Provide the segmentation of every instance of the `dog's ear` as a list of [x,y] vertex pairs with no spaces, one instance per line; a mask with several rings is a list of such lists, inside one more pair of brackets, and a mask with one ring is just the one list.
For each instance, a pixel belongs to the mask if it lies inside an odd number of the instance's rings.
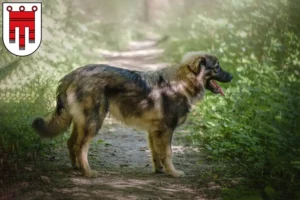
[[205,69],[206,64],[206,60],[204,56],[200,56],[196,58],[192,60],[190,60],[192,61],[187,64],[189,65],[187,65],[190,70],[196,75],[198,75],[200,72],[202,67],[204,67]]

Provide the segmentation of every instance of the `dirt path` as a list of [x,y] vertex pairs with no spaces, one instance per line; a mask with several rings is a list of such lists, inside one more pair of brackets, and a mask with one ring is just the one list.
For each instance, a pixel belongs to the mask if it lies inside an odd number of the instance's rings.
[[[201,158],[201,151],[184,146],[185,135],[179,130],[175,133],[175,137],[173,142],[174,164],[179,169],[185,171],[187,177],[181,178],[174,178],[161,174],[156,174],[152,173],[150,158],[150,153],[147,146],[146,134],[116,123],[109,116],[102,129],[92,144],[89,155],[90,164],[93,169],[100,172],[100,176],[96,178],[91,179],[83,177],[79,172],[71,168],[66,145],[58,149],[45,159],[31,164],[26,164],[24,173],[17,177],[18,181],[11,186],[5,189],[0,200],[9,199],[41,199],[45,200],[74,199],[137,199],[141,200],[172,199],[219,199],[220,189],[213,181],[204,177],[211,168],[206,164],[196,164]],[[164,50],[152,48],[157,44],[156,40],[150,40],[141,42],[133,42],[131,46],[131,50],[126,52],[111,52],[100,50],[108,60],[107,63],[131,69],[157,69],[168,64],[156,62]]]
[[210,169],[205,165],[196,164],[201,158],[201,153],[181,145],[182,134],[178,133],[175,137],[173,149],[174,153],[174,164],[180,169],[185,171],[187,175],[183,178],[173,178],[163,174],[154,174],[151,169],[150,153],[147,147],[146,134],[134,130],[117,124],[106,124],[95,139],[90,151],[89,157],[92,168],[100,172],[100,176],[96,178],[91,179],[83,177],[78,171],[71,168],[66,146],[60,148],[45,160],[26,166],[27,171],[23,181],[13,186],[17,191],[10,190],[3,199],[42,199],[47,200],[70,199],[137,199],[141,200],[172,199],[217,199],[219,192],[219,187],[212,182],[203,183],[201,174]]

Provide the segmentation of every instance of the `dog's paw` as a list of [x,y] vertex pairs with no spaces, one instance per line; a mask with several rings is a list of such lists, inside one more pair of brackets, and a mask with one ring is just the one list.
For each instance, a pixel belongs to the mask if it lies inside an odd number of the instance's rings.
[[171,176],[176,177],[184,177],[185,175],[186,174],[182,171],[181,171],[175,170],[177,171],[173,171],[169,173]]
[[90,171],[84,172],[84,176],[90,178],[94,178],[99,176],[99,173],[97,171],[91,170]]

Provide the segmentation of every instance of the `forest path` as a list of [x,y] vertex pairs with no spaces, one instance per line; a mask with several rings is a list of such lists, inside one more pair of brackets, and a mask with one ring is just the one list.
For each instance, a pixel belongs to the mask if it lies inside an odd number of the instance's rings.
[[[45,159],[34,164],[26,166],[26,178],[21,182],[15,184],[13,188],[19,188],[15,191],[9,191],[1,200],[8,199],[41,199],[45,200],[74,199],[140,199],[138,200],[179,199],[191,200],[198,199],[219,199],[220,189],[214,182],[212,176],[206,177],[211,168],[206,164],[197,164],[201,159],[201,151],[184,145],[185,141],[184,130],[177,130],[173,142],[174,164],[179,170],[183,170],[187,175],[182,178],[173,178],[164,174],[153,174],[151,166],[150,152],[147,146],[146,134],[116,123],[112,118],[108,117],[99,133],[94,140],[90,148],[89,157],[91,168],[100,172],[100,176],[96,178],[85,178],[77,171],[71,168],[66,145],[62,146]],[[151,39],[143,41],[130,42],[128,51],[118,52],[113,52],[105,50],[97,50],[108,60],[104,63],[135,70],[155,70],[169,65],[159,61],[164,51],[165,50],[157,48],[157,44],[166,38],[160,39]]]

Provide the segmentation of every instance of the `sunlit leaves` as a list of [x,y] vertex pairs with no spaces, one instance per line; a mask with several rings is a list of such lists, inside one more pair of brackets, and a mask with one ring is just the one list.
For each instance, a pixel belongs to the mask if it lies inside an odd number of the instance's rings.
[[177,37],[175,42],[166,45],[169,58],[178,59],[179,53],[191,50],[203,50],[217,54],[221,61],[221,66],[226,70],[234,73],[234,80],[229,84],[221,84],[226,94],[225,98],[214,96],[207,92],[205,100],[195,108],[191,122],[187,128],[191,133],[190,138],[193,143],[202,144],[209,153],[209,158],[220,161],[228,161],[236,163],[241,174],[250,177],[261,177],[267,181],[275,177],[282,181],[265,188],[264,194],[271,198],[273,186],[280,190],[291,186],[287,184],[299,171],[295,171],[295,166],[286,160],[298,160],[300,153],[299,145],[300,135],[300,76],[300,46],[299,29],[290,29],[295,25],[288,20],[289,9],[287,0],[262,1],[256,0],[227,0],[223,2],[218,16],[202,13],[192,14],[185,20],[181,19],[181,24],[177,21],[172,32],[172,37]]

